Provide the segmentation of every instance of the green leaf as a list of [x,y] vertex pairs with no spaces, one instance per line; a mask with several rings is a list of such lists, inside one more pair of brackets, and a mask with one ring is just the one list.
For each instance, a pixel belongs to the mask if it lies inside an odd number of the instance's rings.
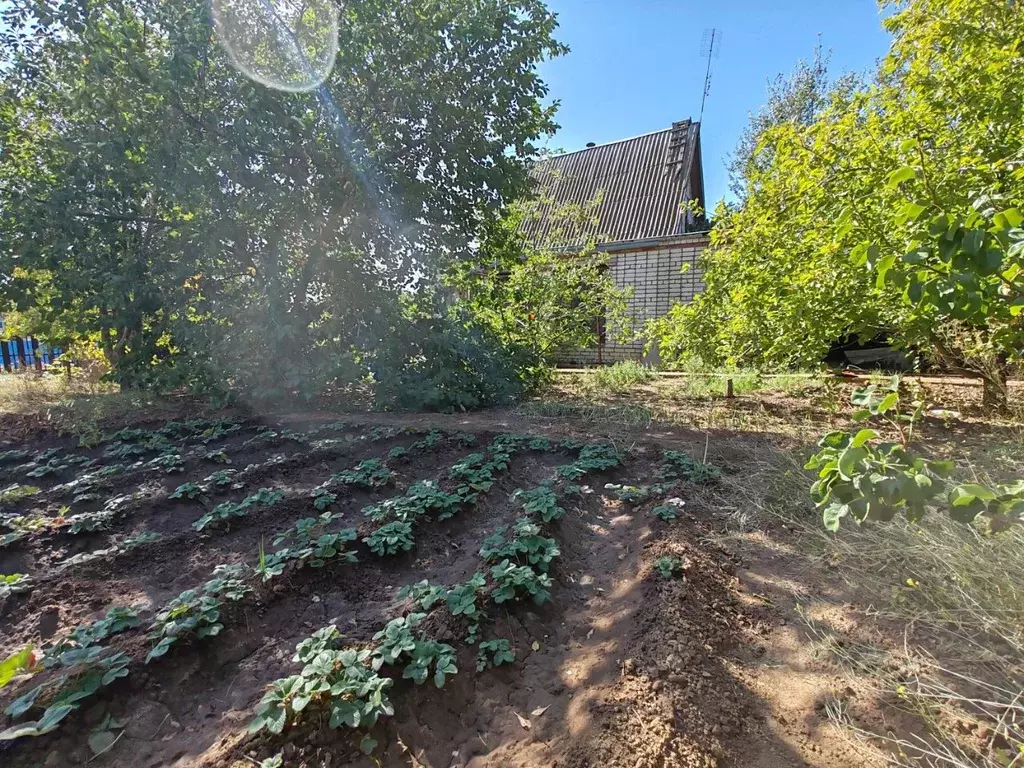
[[20,651],[13,653],[0,663],[0,689],[4,688],[13,678],[22,672],[29,669],[33,655],[33,648],[30,644]]
[[984,486],[977,484],[963,484],[954,488],[950,493],[950,503],[954,506],[964,506],[969,504],[976,499],[983,501],[990,501],[996,499],[996,494],[990,489]]
[[886,184],[889,189],[894,189],[904,182],[916,178],[917,173],[913,167],[908,166],[904,166],[890,173]]
[[842,518],[850,513],[849,505],[834,503],[824,509],[823,514],[823,522],[826,529],[833,532],[837,532],[839,530]]
[[879,437],[879,433],[873,429],[861,429],[854,437],[851,443],[851,447],[858,448],[863,446],[871,440],[877,439]]
[[899,401],[899,394],[896,392],[891,392],[879,402],[878,406],[874,409],[876,413],[881,414],[885,413],[892,409]]
[[858,473],[857,464],[867,457],[868,453],[866,449],[862,447],[850,447],[843,451],[838,460],[838,469],[841,476],[847,480],[851,480]]

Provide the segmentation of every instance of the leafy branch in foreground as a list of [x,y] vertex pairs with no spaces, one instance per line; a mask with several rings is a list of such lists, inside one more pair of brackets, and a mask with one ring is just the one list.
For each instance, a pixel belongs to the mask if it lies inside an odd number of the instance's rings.
[[52,731],[87,698],[101,688],[128,674],[129,657],[123,653],[110,653],[103,647],[86,648],[80,653],[70,671],[58,677],[51,679],[11,702],[4,712],[16,720],[44,701],[46,705],[41,717],[36,721],[13,726],[0,733],[0,741],[9,741],[26,736],[39,736]]
[[917,403],[912,414],[901,414],[900,409],[899,378],[894,378],[883,391],[874,386],[854,391],[853,403],[862,407],[853,415],[858,422],[878,417],[896,428],[901,442],[885,442],[874,428],[863,428],[855,434],[843,431],[829,433],[818,442],[819,451],[808,460],[805,469],[818,471],[818,478],[809,492],[822,511],[825,528],[837,531],[843,518],[852,517],[858,524],[868,521],[888,521],[902,512],[912,522],[919,521],[930,507],[945,507],[952,519],[966,524],[982,518],[989,531],[998,531],[1024,521],[1024,479],[1012,484],[990,487],[977,483],[957,483],[951,479],[956,466],[952,461],[926,458],[908,447],[915,420],[923,409],[923,403]]

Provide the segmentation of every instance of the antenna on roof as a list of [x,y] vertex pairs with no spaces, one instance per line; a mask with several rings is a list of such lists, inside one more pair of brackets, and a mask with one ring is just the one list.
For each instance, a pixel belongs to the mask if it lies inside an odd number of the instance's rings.
[[710,91],[712,73],[711,68],[712,59],[717,60],[719,57],[721,42],[723,35],[722,31],[714,28],[709,28],[704,31],[702,42],[701,56],[707,58],[707,67],[699,121],[701,123],[707,97]]

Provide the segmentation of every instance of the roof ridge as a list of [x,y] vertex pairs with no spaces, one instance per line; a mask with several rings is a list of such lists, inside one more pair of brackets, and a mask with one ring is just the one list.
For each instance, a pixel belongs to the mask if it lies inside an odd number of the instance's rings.
[[[667,128],[653,131],[625,138],[602,143],[589,147],[549,155],[543,158],[541,162],[555,158],[588,151],[615,144],[622,143],[663,133],[668,133],[676,130],[674,125]],[[693,121],[686,120],[678,122],[689,122],[692,124]]]

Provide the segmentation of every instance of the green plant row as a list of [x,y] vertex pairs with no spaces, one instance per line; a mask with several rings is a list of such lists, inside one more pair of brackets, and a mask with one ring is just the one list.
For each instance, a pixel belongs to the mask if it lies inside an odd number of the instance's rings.
[[[329,625],[298,645],[294,661],[305,665],[300,673],[272,683],[258,705],[249,730],[252,734],[265,730],[277,735],[312,712],[327,715],[330,727],[369,728],[395,711],[387,694],[394,682],[378,673],[384,666],[401,668],[403,677],[420,684],[431,678],[440,689],[450,675],[457,673],[454,648],[417,632],[429,612],[440,607],[468,622],[467,644],[478,644],[477,670],[514,662],[515,655],[507,638],[479,640],[480,625],[486,618],[484,598],[498,605],[528,598],[539,604],[550,599],[551,580],[546,571],[559,552],[555,540],[541,535],[541,523],[550,524],[564,516],[554,485],[568,477],[577,479],[589,473],[609,469],[621,463],[621,456],[610,446],[569,444],[581,451],[576,461],[558,468],[550,481],[530,490],[519,490],[512,496],[523,504],[524,515],[512,527],[499,530],[485,541],[479,554],[489,570],[476,573],[466,582],[449,588],[422,581],[399,590],[398,598],[410,600],[421,611],[390,620],[367,648],[341,648],[337,628]],[[376,519],[394,518],[379,529],[410,535],[412,521],[430,509],[449,511],[459,504],[474,501],[494,484],[497,473],[506,469],[516,449],[551,450],[555,447],[544,438],[501,436],[488,446],[487,453],[468,456],[450,469],[449,477],[462,481],[454,493],[449,495],[432,485],[422,485],[389,504],[371,506],[368,515]],[[371,752],[376,743],[367,734],[360,743],[364,751]]]

